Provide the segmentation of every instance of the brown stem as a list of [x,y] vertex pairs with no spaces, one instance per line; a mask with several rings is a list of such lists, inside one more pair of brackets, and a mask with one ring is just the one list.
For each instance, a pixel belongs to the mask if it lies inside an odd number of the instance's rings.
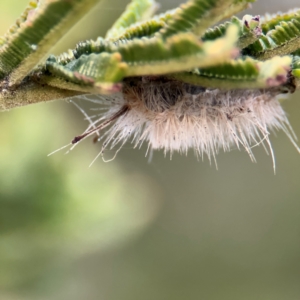
[[44,102],[72,97],[84,94],[86,94],[86,92],[75,91],[71,90],[61,89],[53,87],[46,85],[42,85],[35,82],[26,82],[26,83],[13,90],[5,86],[5,84],[0,85],[0,111],[10,110],[10,109],[23,106],[34,103]]

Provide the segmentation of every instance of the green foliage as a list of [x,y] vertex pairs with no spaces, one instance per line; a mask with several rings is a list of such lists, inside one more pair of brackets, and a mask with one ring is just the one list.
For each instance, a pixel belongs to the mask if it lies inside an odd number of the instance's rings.
[[222,1],[216,0],[197,0],[193,1],[190,1],[185,4],[181,6],[181,9],[177,10],[173,17],[163,29],[161,29],[161,33],[163,37],[167,37],[176,33],[181,32],[191,31],[200,36],[203,34],[208,27],[218,22],[224,18],[233,11],[240,10],[239,6],[242,4],[245,4],[250,1],[240,1],[226,0]]
[[260,38],[246,49],[243,53],[255,57],[259,59],[267,59],[273,57],[277,55],[284,55],[289,54],[295,51],[299,48],[300,40],[300,16],[297,10],[294,12],[283,15],[276,16],[267,21],[262,24],[262,28],[263,34]]
[[47,70],[51,71],[58,76],[62,77],[74,83],[89,85],[93,85],[97,82],[118,82],[124,77],[127,66],[126,64],[121,62],[121,56],[117,53],[110,54],[106,52],[98,53],[93,53],[89,55],[82,55],[76,60],[70,62],[64,66],[60,65],[54,61],[49,58],[46,64]]
[[237,46],[239,49],[243,49],[257,40],[261,34],[261,29],[258,15],[254,17],[250,15],[245,15],[242,21],[236,17],[232,17],[230,22],[228,21],[224,23],[214,27],[207,30],[202,37],[202,40],[213,40],[222,36],[224,36],[227,28],[232,24],[236,25],[239,29],[239,37],[237,42]]
[[126,8],[125,12],[121,15],[119,19],[115,22],[111,29],[107,32],[106,38],[109,39],[116,37],[123,33],[129,26],[145,19],[152,16],[156,8],[156,4],[154,0],[133,0]]
[[[46,69],[52,73],[71,82],[91,86],[103,82],[111,83],[120,81],[124,76],[133,76],[155,74],[164,74],[172,72],[177,72],[183,69],[191,69],[195,67],[204,67],[210,65],[214,65],[228,59],[233,56],[237,33],[236,27],[232,25],[225,36],[214,41],[209,41],[201,43],[196,36],[190,33],[183,33],[180,35],[172,36],[165,40],[161,37],[157,37],[152,39],[135,39],[114,43],[104,42],[100,39],[97,43],[89,42],[85,43],[78,47],[75,53],[73,52],[60,57],[59,62],[54,58],[48,60],[46,64]],[[112,72],[116,75],[107,75]],[[76,60],[75,55],[79,57]]]
[[196,69],[192,72],[182,73],[170,75],[170,77],[187,82],[195,85],[204,86],[211,88],[236,89],[251,89],[268,88],[281,85],[285,80],[285,74],[291,63],[291,59],[287,57],[280,58],[276,57],[270,60],[263,62],[258,61],[248,57],[244,60],[241,59],[228,61],[222,64],[201,69]]
[[39,4],[35,1],[31,2],[23,15],[2,39],[2,44],[0,50],[0,80],[9,74],[10,78],[10,86],[21,82],[44,56],[48,52],[50,47],[72,26],[78,21],[73,15],[76,12],[78,16],[82,15],[98,2],[97,0],[79,0],[63,1],[55,0],[56,1],[46,0]]
[[[119,91],[123,79],[129,76],[160,75],[175,76],[181,80],[194,81],[206,87],[215,87],[231,89],[240,88],[257,88],[289,84],[294,81],[289,76],[298,76],[298,71],[289,72],[292,65],[288,65],[291,59],[283,55],[299,55],[300,33],[300,18],[297,10],[282,15],[266,16],[261,24],[259,16],[245,15],[241,20],[231,15],[247,7],[253,0],[212,0],[191,0],[177,8],[160,15],[152,16],[158,5],[152,0],[132,1],[104,38],[80,42],[74,49],[55,57],[51,56],[47,61],[36,66],[49,48],[53,37],[59,38],[74,22],[76,18],[91,8],[96,0],[74,0],[66,2],[45,0],[39,7],[34,4],[27,9],[14,28],[2,40],[0,51],[0,75],[4,79],[1,85],[5,92],[0,94],[1,106],[5,108],[14,106],[10,100],[15,96],[18,102],[28,90],[27,82],[34,82],[34,91],[41,91],[44,85],[51,86],[60,91],[50,90],[49,98],[58,94],[63,98],[69,96],[68,90],[80,93],[108,93]],[[213,28],[209,27],[227,17],[232,19]],[[268,66],[269,72],[264,71],[264,66]],[[33,10],[35,18],[30,17]],[[14,90],[7,88],[14,85]],[[257,62],[270,59],[264,63]],[[257,67],[257,74],[253,71]],[[27,26],[29,21],[32,26]],[[281,60],[278,56],[283,56]]]
[[[192,68],[196,66],[200,67],[202,66],[213,65],[225,60],[232,56],[236,39],[236,32],[235,28],[231,28],[226,37],[212,42],[201,43],[195,36],[189,33],[183,33],[180,35],[173,36],[165,40],[161,38],[140,40],[136,39],[123,45],[119,48],[117,50],[122,56],[125,62],[129,64],[129,67],[127,75],[132,76],[155,74],[164,74]],[[210,52],[213,48],[217,49],[218,46],[222,48],[222,52],[218,51]]]

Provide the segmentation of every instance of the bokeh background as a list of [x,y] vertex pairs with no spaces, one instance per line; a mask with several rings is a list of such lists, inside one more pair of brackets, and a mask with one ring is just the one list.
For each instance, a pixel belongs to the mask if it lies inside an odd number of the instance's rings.
[[[276,156],[277,174],[273,173],[271,158],[260,148],[253,149],[258,163],[253,164],[243,150],[218,155],[218,170],[206,160],[199,163],[191,152],[187,157],[174,154],[174,159],[164,158],[163,153],[155,152],[151,163],[145,156],[146,147],[138,150],[127,144],[113,162],[105,163],[99,158],[90,169],[90,163],[101,148],[89,139],[67,155],[61,152],[47,158],[48,153],[67,143],[76,135],[84,130],[87,125],[79,111],[66,101],[55,101],[50,103],[34,105],[0,113],[0,300],[68,300],[97,299],[113,300],[152,299],[259,300],[300,300],[300,156],[282,132],[271,137]],[[58,53],[74,46],[77,41],[103,35],[120,13],[128,1],[118,0],[104,1],[80,23],[51,52]],[[0,35],[4,32],[25,7],[27,0],[0,0]],[[248,13],[255,14],[288,10],[295,7],[298,1],[259,0]],[[283,103],[295,132],[300,136],[300,94],[296,93]],[[180,1],[164,0],[160,10],[175,7]]]

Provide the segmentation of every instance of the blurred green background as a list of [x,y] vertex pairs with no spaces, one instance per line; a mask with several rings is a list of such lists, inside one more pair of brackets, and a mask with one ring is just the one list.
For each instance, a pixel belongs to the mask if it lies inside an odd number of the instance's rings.
[[[136,150],[128,143],[113,162],[105,163],[99,158],[91,168],[87,168],[101,148],[88,140],[66,156],[61,152],[49,157],[48,153],[67,143],[76,135],[84,130],[87,125],[81,114],[73,105],[62,100],[49,103],[34,105],[1,113],[0,120],[0,300],[54,299],[59,300],[78,299],[133,300],[187,299],[300,300],[300,156],[282,132],[271,137],[276,156],[277,174],[273,175],[272,160],[261,147],[254,149],[258,164],[252,163],[244,150],[221,153],[218,157],[218,170],[206,160],[198,163],[192,152],[187,156],[174,155],[172,161],[156,151],[151,162],[145,156],[146,148]],[[58,53],[72,47],[78,41],[104,34],[127,3],[121,0],[104,1],[69,33],[52,52]],[[2,0],[0,6],[0,34],[4,33],[8,27],[23,10],[27,0]],[[297,5],[297,1],[259,0],[248,13],[255,14],[291,9]],[[283,103],[296,134],[300,137],[300,94],[296,93]],[[180,1],[162,1],[161,10],[175,7]]]

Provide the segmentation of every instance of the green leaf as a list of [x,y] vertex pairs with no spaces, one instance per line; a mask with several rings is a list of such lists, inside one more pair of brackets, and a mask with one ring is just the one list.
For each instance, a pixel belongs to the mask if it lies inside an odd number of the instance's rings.
[[261,30],[260,26],[259,16],[245,15],[242,20],[236,17],[232,17],[231,20],[207,30],[202,37],[202,40],[206,41],[209,40],[213,40],[220,37],[224,36],[226,30],[230,25],[235,24],[239,29],[239,38],[237,42],[237,48],[242,49],[253,43],[258,39],[261,34]]
[[255,42],[244,50],[243,54],[252,56],[259,59],[264,60],[279,55],[284,55],[289,54],[299,49],[300,45],[300,17],[299,10],[295,12],[286,14],[281,16],[277,16],[265,22],[262,27],[264,34]]
[[280,85],[286,82],[288,78],[288,71],[290,70],[291,58],[287,56],[285,57],[277,57],[264,62],[258,61],[250,58],[228,61],[222,64],[216,66],[194,70],[193,72],[179,73],[168,76],[175,79],[184,81],[188,83],[205,87],[210,88],[237,89],[250,89],[267,88]]
[[111,83],[118,82],[122,80],[125,74],[127,66],[122,60],[121,54],[117,53],[110,54],[105,52],[99,54],[93,53],[89,55],[83,55],[78,59],[72,61],[65,65],[61,65],[57,63],[54,57],[49,58],[46,64],[46,69],[52,73],[50,74],[57,76],[73,83],[89,86],[94,86],[99,83]]
[[40,2],[36,1],[32,2],[20,19],[16,23],[16,24],[2,39],[2,44],[0,50],[0,79],[9,75],[9,85],[14,85],[20,82],[43,58],[49,50],[78,20],[82,16],[96,4],[99,0],[71,0],[67,1],[53,0],[45,0]]
[[107,33],[106,36],[107,39],[114,39],[123,34],[126,29],[131,25],[137,22],[142,21],[152,16],[157,8],[157,3],[153,0],[132,0],[130,4],[126,8],[124,12],[118,19]]
[[124,27],[113,35],[110,34],[109,41],[113,42],[123,40],[128,40],[136,38],[149,37],[153,36],[157,32],[165,26],[166,26],[167,22],[172,19],[179,9],[173,9],[161,14],[155,16],[149,19],[142,21],[138,21],[132,24],[129,24],[128,27]]
[[75,49],[71,50],[69,48],[68,52],[63,53],[55,58],[56,62],[61,65],[65,65],[74,60],[78,59],[82,55],[88,55],[94,53],[96,53],[109,52],[113,46],[113,43],[107,41],[100,37],[95,41],[93,40],[89,40],[81,42],[80,42],[76,45]]
[[207,28],[227,17],[247,7],[249,2],[254,2],[254,0],[243,0],[239,1],[235,0],[191,0],[184,4],[178,9],[174,15],[173,19],[170,20],[165,28],[161,29],[160,33],[161,33],[164,38],[168,37],[179,32],[184,32],[191,31],[200,36],[203,35]]
[[191,33],[182,33],[175,36],[172,36],[165,40],[159,37],[148,39],[135,39],[119,47],[117,50],[123,57],[123,61],[129,65],[126,76],[136,76],[147,75],[164,74],[192,69],[196,67],[201,67],[215,65],[223,62],[231,58],[237,54],[235,46],[237,38],[237,27],[233,25],[228,29],[225,37],[212,41],[203,42],[199,41],[197,37]]
[[293,20],[294,18],[295,20],[295,16],[299,14],[300,11],[295,9],[283,14],[278,14],[280,13],[274,14],[269,14],[265,15],[262,19],[262,25],[261,25],[263,33],[266,34],[270,31],[275,29],[281,22],[288,22]]

